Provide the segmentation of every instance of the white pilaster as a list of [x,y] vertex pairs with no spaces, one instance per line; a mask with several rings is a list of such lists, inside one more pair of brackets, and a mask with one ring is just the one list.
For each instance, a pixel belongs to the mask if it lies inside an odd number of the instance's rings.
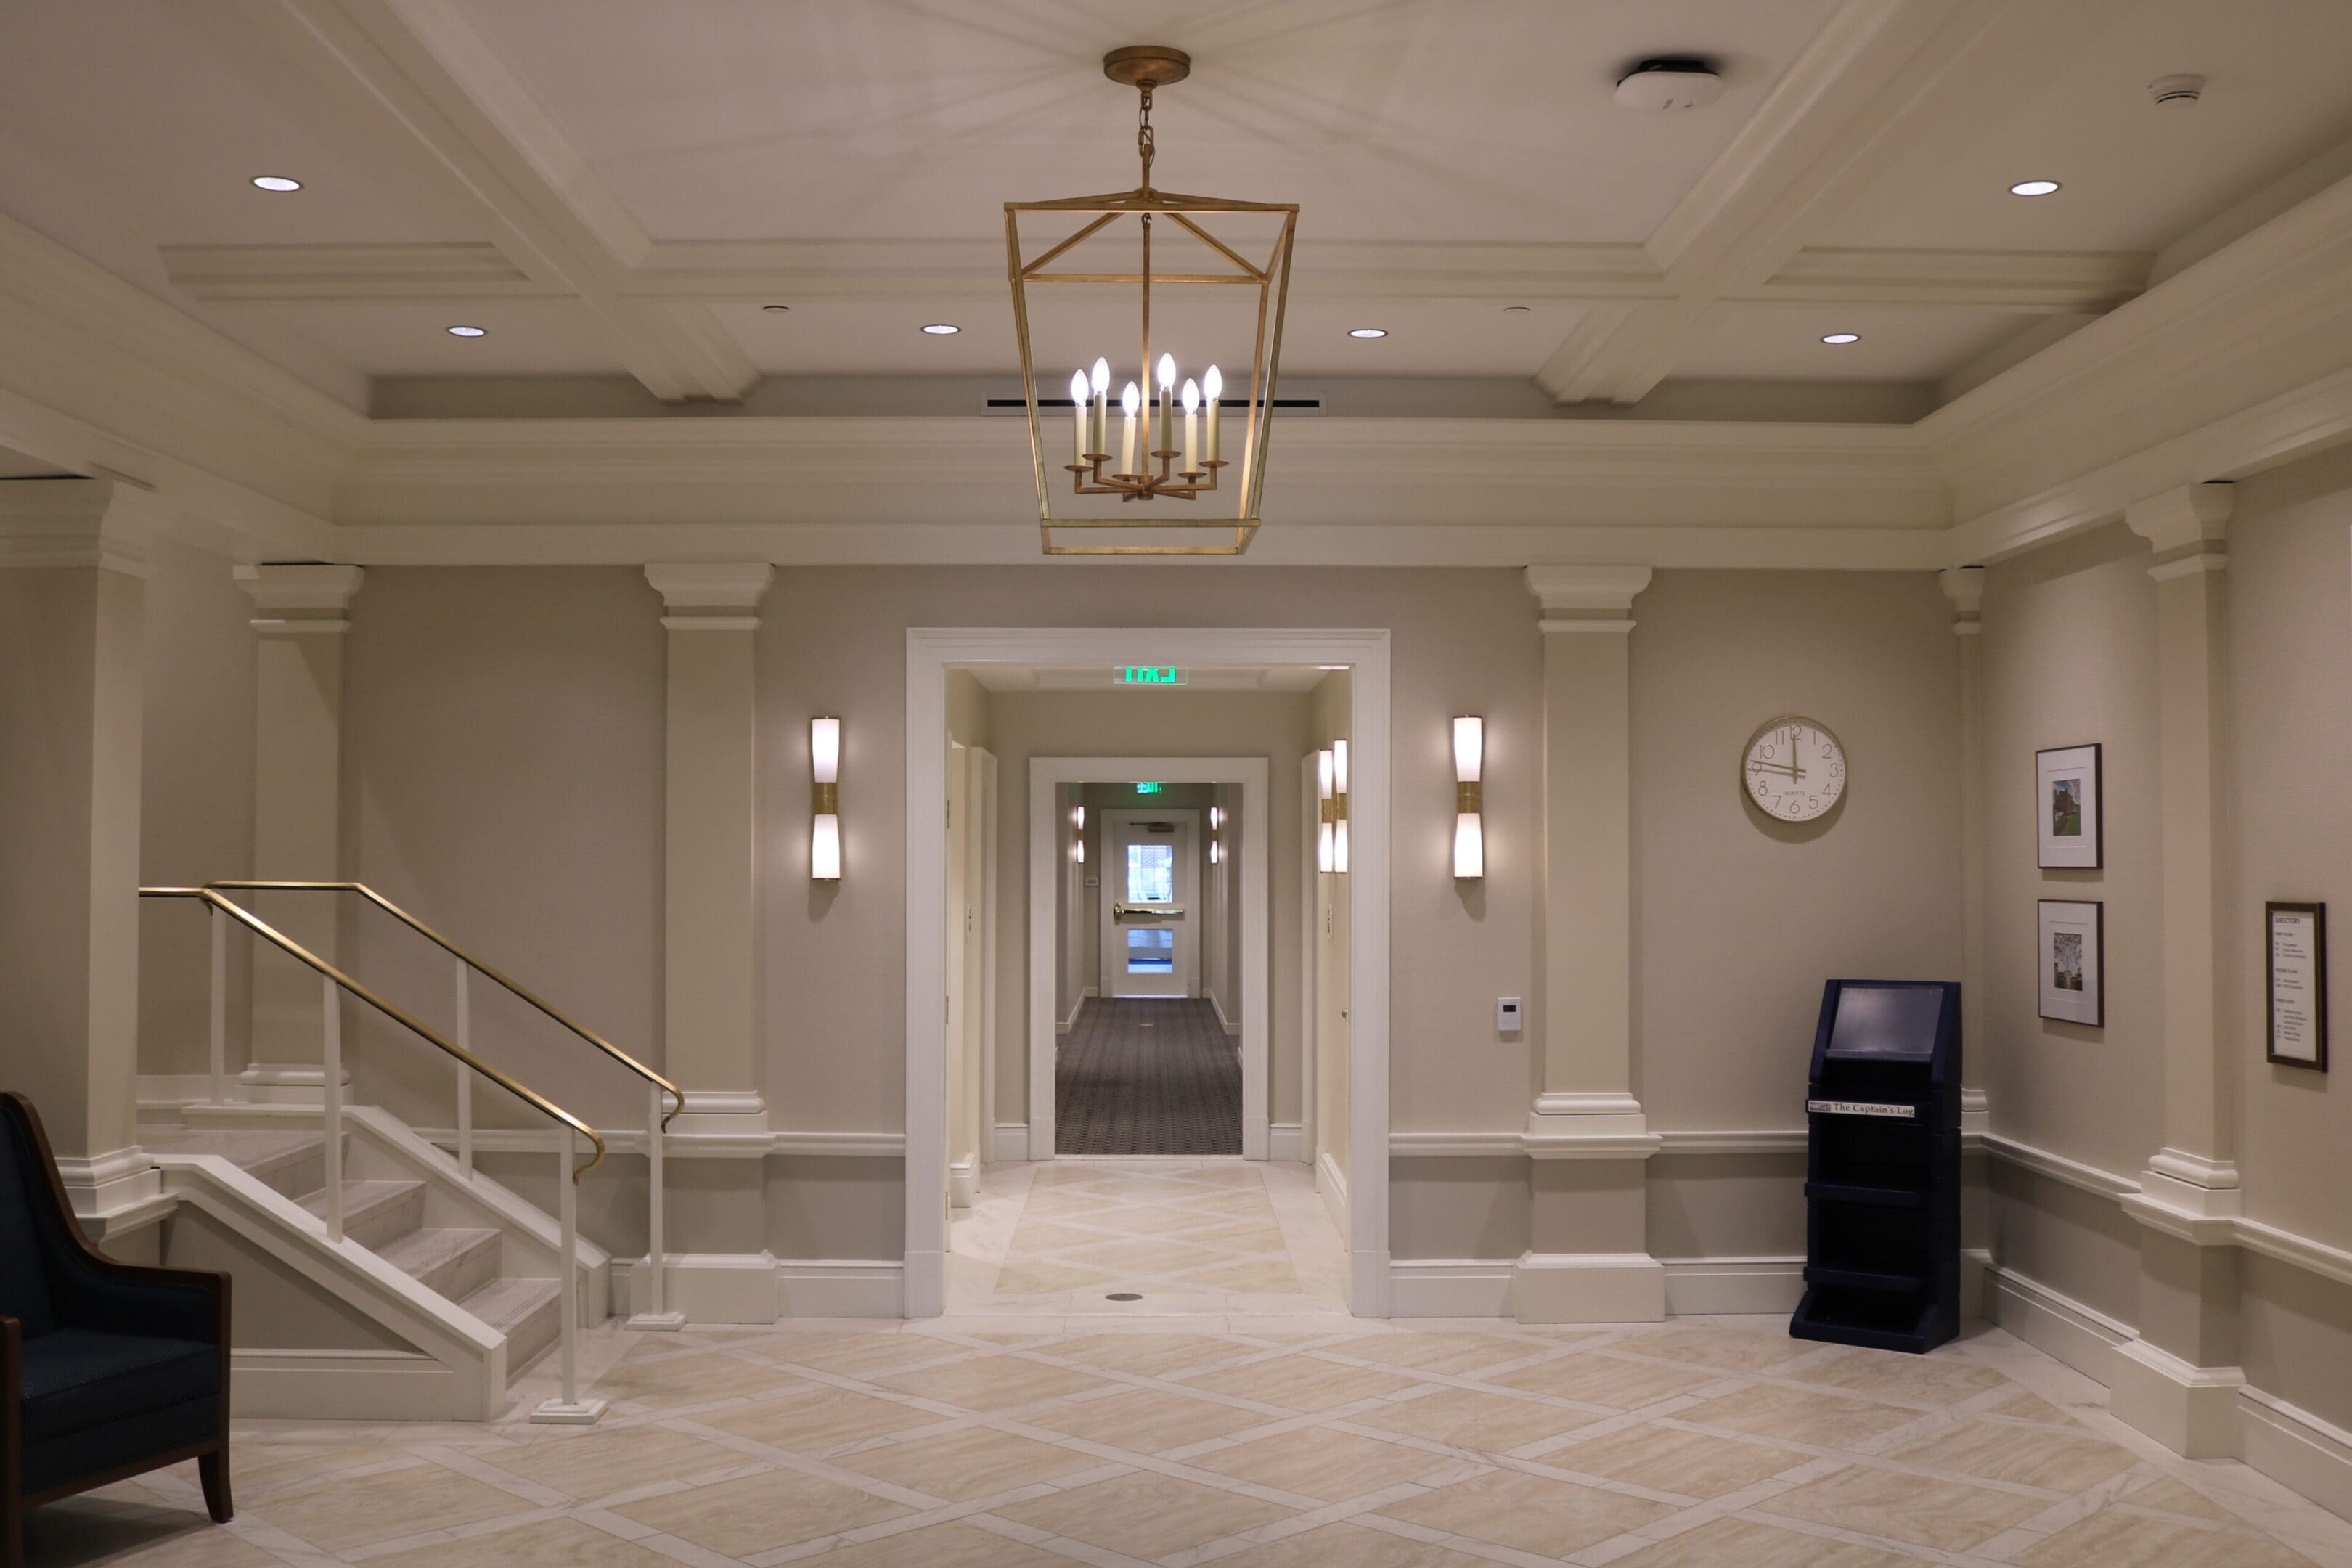
[[1543,994],[1538,1084],[1521,1142],[1530,1158],[1530,1248],[1514,1271],[1513,1312],[1528,1321],[1607,1321],[1660,1318],[1664,1309],[1664,1268],[1645,1251],[1645,1162],[1659,1145],[1632,1089],[1630,662],[1633,602],[1653,579],[1649,567],[1538,565],[1528,569],[1527,584],[1539,605],[1544,647]]
[[735,1135],[764,1144],[768,1112],[759,1087],[757,1023],[754,639],[759,603],[773,577],[767,563],[648,564],[645,574],[664,601],[667,645],[667,711],[664,1034],[667,1074],[684,1089],[686,1109],[672,1125],[674,1134],[722,1142]]
[[[344,637],[350,603],[365,578],[362,567],[342,564],[294,563],[238,566],[234,578],[254,603],[250,625],[257,637],[253,865],[249,869],[220,867],[212,876],[274,880],[335,880],[341,877],[340,773]],[[319,1101],[321,1026],[317,980],[310,971],[281,953],[257,943],[253,952],[250,1061],[241,1079],[248,1098]],[[331,963],[339,962],[337,899],[324,893],[258,892],[248,895],[262,918]]]
[[0,997],[5,997],[9,1087],[27,1094],[42,1116],[77,1215],[98,1228],[156,1197],[159,1179],[135,1140],[145,550],[165,518],[150,495],[110,479],[59,479],[0,482]]

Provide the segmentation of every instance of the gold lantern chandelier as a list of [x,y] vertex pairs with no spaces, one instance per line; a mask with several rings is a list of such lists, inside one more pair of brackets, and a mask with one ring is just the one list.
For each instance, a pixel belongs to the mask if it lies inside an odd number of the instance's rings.
[[[1037,489],[1043,547],[1047,555],[1239,555],[1256,532],[1297,206],[1165,193],[1153,186],[1153,93],[1190,75],[1189,56],[1161,45],[1115,49],[1103,59],[1106,77],[1139,90],[1138,146],[1142,181],[1133,191],[1005,205],[1008,261]],[[1072,355],[1066,437],[1052,436],[1040,398],[1030,296],[1031,286],[1134,287],[1140,348],[1131,377],[1110,343]],[[1202,323],[1196,315],[1169,321],[1169,289],[1193,299],[1255,289],[1255,317],[1245,378],[1212,362],[1195,378],[1168,346]],[[1228,243],[1210,230],[1218,218],[1273,228],[1271,249],[1263,266],[1244,253],[1262,237]],[[1184,270],[1166,270],[1171,243],[1190,240],[1209,253]],[[1041,252],[1027,258],[1021,226],[1024,215],[1056,232]],[[1121,251],[1100,270],[1075,253],[1087,247],[1096,258],[1117,249],[1127,236],[1139,239],[1139,252]],[[1154,289],[1162,289],[1162,348],[1154,360]],[[1217,531],[1212,542],[1192,544],[1162,531]],[[1105,530],[1152,531],[1108,543]],[[1117,498],[1118,515],[1087,515],[1106,503],[1100,498]],[[1087,218],[1072,232],[1058,219]],[[1153,263],[1157,224],[1160,263]]]

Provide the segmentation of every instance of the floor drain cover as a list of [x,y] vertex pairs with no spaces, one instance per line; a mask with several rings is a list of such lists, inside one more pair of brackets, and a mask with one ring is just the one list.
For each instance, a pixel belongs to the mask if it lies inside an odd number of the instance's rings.
[[1142,1299],[1140,1293],[1131,1292],[1114,1292],[1108,1295],[1106,1299],[1114,1301],[1135,1301]]

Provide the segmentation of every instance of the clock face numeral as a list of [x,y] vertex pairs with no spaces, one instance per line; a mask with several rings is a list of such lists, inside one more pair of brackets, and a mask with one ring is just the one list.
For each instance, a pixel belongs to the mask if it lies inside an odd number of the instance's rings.
[[1742,762],[1748,794],[1759,808],[1779,820],[1800,824],[1817,819],[1834,807],[1842,796],[1848,773],[1842,746],[1825,726],[1809,719],[1780,719],[1765,725],[1750,739]]

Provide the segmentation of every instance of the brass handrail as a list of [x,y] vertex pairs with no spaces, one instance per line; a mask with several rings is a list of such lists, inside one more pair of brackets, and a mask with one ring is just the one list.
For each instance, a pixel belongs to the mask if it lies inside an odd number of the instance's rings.
[[203,885],[209,889],[355,892],[363,898],[633,1072],[666,1091],[676,1106],[660,1119],[664,1130],[683,1109],[683,1095],[677,1086],[489,965],[462,949],[364,884],[352,881],[291,881],[212,879]]
[[516,1079],[450,1041],[412,1016],[208,886],[190,888],[165,887],[139,889],[142,898],[182,898],[198,900],[215,910],[230,915],[268,942],[337,985],[545,1114],[585,1135],[595,1148],[593,1158],[572,1173],[574,1184],[603,1161],[607,1151],[603,1137],[589,1124]]

